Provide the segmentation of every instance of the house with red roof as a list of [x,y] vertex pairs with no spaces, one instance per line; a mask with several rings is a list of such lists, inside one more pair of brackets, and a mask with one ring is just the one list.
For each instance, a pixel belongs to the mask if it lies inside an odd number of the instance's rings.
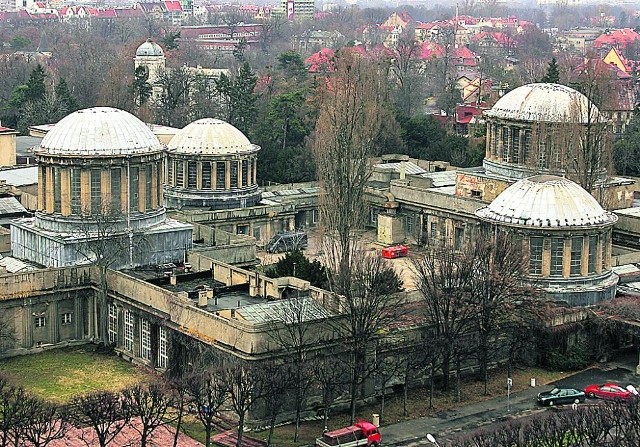
[[600,55],[605,55],[611,48],[615,48],[621,51],[623,51],[631,45],[637,43],[640,39],[640,34],[636,33],[633,29],[627,28],[622,29],[608,30],[594,40],[593,47],[599,51]]
[[328,48],[324,48],[319,51],[306,58],[304,62],[307,68],[310,73],[322,73],[333,72],[336,70],[335,59],[335,53],[332,49]]
[[174,25],[181,25],[184,17],[184,12],[182,4],[179,0],[163,0],[164,8],[164,17]]
[[465,46],[455,48],[452,61],[458,73],[473,71],[477,69],[479,65],[480,61],[478,55]]
[[498,55],[504,56],[512,53],[516,46],[515,40],[508,34],[503,32],[481,32],[472,37],[473,46],[485,54]]

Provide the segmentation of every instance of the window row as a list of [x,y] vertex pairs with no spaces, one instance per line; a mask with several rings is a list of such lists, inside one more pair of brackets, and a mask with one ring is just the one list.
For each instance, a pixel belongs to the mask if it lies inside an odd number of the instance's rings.
[[186,188],[192,188],[214,190],[225,190],[229,188],[238,188],[254,184],[256,172],[257,164],[254,159],[244,159],[244,160],[228,162],[220,161],[222,162],[169,160],[167,164],[167,169],[166,176],[168,185]]
[[[47,317],[43,315],[38,315],[34,317],[34,327],[39,328],[43,328],[47,326]],[[72,313],[68,312],[60,314],[60,325],[68,325],[72,324]]]
[[548,262],[548,275],[552,277],[565,277],[565,264],[567,268],[569,277],[583,276],[596,274],[606,269],[607,258],[605,248],[607,244],[606,235],[591,235],[589,236],[578,236],[567,239],[560,237],[545,238],[541,237],[529,237],[529,274],[534,275],[544,275],[543,267],[546,258]]

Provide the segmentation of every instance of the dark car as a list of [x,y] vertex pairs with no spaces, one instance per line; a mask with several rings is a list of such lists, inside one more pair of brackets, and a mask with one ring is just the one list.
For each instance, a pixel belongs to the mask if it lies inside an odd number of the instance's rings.
[[570,404],[584,402],[585,400],[585,392],[571,388],[555,388],[549,391],[539,393],[537,397],[538,404],[550,406],[562,404]]
[[615,383],[606,383],[601,385],[595,384],[590,385],[585,388],[585,394],[591,398],[598,398],[612,400],[628,400],[635,396],[632,392]]

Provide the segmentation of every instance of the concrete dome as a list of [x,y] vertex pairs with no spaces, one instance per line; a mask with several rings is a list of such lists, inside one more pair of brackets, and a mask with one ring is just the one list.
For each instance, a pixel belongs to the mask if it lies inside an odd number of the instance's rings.
[[589,99],[578,91],[564,85],[548,83],[536,83],[522,86],[510,91],[497,101],[495,105],[489,110],[484,112],[485,117],[532,122],[547,122],[552,123],[569,122],[588,123],[589,110],[591,110],[591,122],[597,122],[600,113],[595,105],[589,105]]
[[486,221],[529,227],[543,227],[568,228],[611,225],[617,221],[617,216],[603,209],[594,197],[577,184],[565,178],[548,175],[539,175],[516,182],[503,192],[488,206],[476,211],[476,215]]
[[119,109],[104,107],[97,107],[77,111],[60,120],[46,135],[41,142],[38,152],[42,154],[55,155],[82,155],[92,157],[105,157],[133,155],[161,151],[163,147],[150,128],[132,114]]
[[224,155],[243,154],[255,152],[259,150],[259,146],[252,144],[246,136],[239,130],[230,124],[221,120],[210,118],[205,118],[193,122],[177,132],[167,145],[169,152],[179,154]]
[[158,44],[154,42],[150,39],[148,39],[138,47],[136,51],[136,56],[164,56],[163,50]]

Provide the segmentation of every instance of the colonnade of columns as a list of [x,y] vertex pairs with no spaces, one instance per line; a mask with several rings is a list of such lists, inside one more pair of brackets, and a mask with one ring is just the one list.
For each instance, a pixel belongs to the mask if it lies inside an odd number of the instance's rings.
[[563,278],[568,279],[600,274],[611,269],[611,235],[609,231],[597,234],[544,236],[531,236],[524,240],[525,244],[525,252],[529,252],[529,274],[534,276]]
[[109,212],[126,214],[129,208],[131,212],[143,212],[159,208],[163,203],[162,174],[161,161],[153,161],[145,163],[114,165],[99,165],[87,167],[75,165],[38,165],[38,210],[47,213],[58,213],[63,216],[95,214]]
[[257,157],[252,157],[234,160],[213,161],[203,160],[192,160],[170,157],[167,160],[167,185],[171,187],[187,188],[201,190],[228,190],[250,186],[257,184]]
[[486,158],[507,163],[521,164],[525,164],[529,156],[531,140],[531,130],[524,127],[516,126],[508,126],[497,123],[487,124],[486,147]]

